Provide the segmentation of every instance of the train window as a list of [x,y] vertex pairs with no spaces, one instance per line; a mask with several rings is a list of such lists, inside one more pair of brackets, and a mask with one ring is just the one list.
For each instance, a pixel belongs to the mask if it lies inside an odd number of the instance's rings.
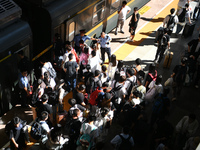
[[110,14],[117,10],[119,8],[120,4],[120,0],[111,0],[111,3]]
[[93,13],[93,26],[100,22],[104,17],[105,15],[105,4],[106,6],[105,0],[102,1],[95,5]]
[[[71,22],[69,26],[69,32],[68,32],[69,34],[68,37],[69,35],[68,40],[71,41],[72,41],[74,37],[75,33],[75,22]],[[66,38],[67,40],[67,37]]]

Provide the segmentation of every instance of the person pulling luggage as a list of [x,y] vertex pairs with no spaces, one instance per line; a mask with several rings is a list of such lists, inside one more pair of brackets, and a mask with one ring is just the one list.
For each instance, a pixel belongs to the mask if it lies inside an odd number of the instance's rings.
[[[164,34],[159,35],[157,43],[158,43],[158,47],[155,57],[154,62],[156,62],[156,60],[159,65],[162,60],[164,53],[166,50],[166,49],[170,49],[170,41],[169,43],[170,39],[170,36],[168,35],[169,29],[167,28],[164,29]],[[157,60],[159,54],[159,57],[158,62]]]

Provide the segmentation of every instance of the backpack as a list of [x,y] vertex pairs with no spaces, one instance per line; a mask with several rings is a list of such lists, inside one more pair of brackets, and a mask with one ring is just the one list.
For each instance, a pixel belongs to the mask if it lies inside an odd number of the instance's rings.
[[40,123],[38,119],[36,119],[32,125],[31,128],[30,134],[33,139],[37,140],[41,139],[42,135],[42,130],[43,130],[41,125],[45,122]]
[[57,75],[57,74],[54,68],[52,67],[50,67],[50,61],[49,63],[49,67],[47,69],[44,65],[44,67],[47,71],[48,72],[49,72],[51,78],[55,79]]
[[179,22],[183,23],[184,21],[185,23],[185,17],[187,10],[186,12],[186,8],[182,8],[184,9],[182,10],[181,14],[178,15]]
[[12,121],[10,121],[6,124],[5,129],[5,131],[6,135],[10,136],[10,130],[13,129],[14,125],[13,125]]
[[164,47],[167,46],[167,38],[165,34],[163,35],[162,36],[160,40],[160,46]]
[[175,16],[173,16],[169,15],[170,18],[169,19],[167,23],[167,28],[173,28],[175,25],[175,21],[174,20]]
[[92,92],[90,96],[89,103],[92,105],[97,105],[97,101],[96,100],[100,92],[103,92],[103,90],[100,90],[98,86],[97,89],[93,92]]
[[135,86],[135,85],[134,81],[132,81],[129,79],[126,80],[128,81],[132,84],[128,87],[129,88],[125,90],[127,90],[127,96],[129,97],[131,93],[133,86]]
[[90,94],[95,91],[98,85],[97,82],[98,84],[99,80],[95,81],[93,76],[89,77],[86,83],[86,92]]
[[121,84],[116,87],[116,83],[117,83],[115,80],[114,87],[110,92],[112,96],[111,101],[115,103],[115,102],[118,98],[119,96],[117,91],[118,91],[124,86],[122,85]]
[[122,143],[120,145],[118,150],[131,150],[132,148],[132,146],[129,140],[130,140],[131,136],[129,135],[130,136],[126,139],[121,135],[119,133],[120,138],[122,139]]

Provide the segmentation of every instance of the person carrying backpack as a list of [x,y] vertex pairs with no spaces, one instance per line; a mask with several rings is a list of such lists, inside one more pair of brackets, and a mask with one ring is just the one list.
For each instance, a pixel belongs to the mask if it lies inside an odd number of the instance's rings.
[[168,28],[169,30],[168,35],[172,35],[171,34],[173,31],[174,26],[178,23],[178,20],[179,22],[177,15],[175,14],[175,10],[173,7],[170,11],[171,14],[166,16],[163,22],[163,26],[164,28]]
[[187,23],[191,24],[190,15],[189,5],[187,2],[185,5],[185,8],[183,8],[179,11],[178,12],[178,16],[179,22],[177,23],[176,36],[180,33],[182,29],[185,25],[185,23]]
[[173,78],[172,89],[173,96],[172,101],[175,101],[176,99],[177,94],[179,96],[181,92],[183,85],[183,84],[185,80],[187,70],[186,61],[187,63],[187,58],[185,57],[184,56],[181,60],[181,65],[176,65],[173,71],[173,74],[170,76]]
[[164,33],[163,35],[161,34],[158,38],[158,42],[157,40],[158,46],[158,47],[155,57],[154,61],[156,61],[159,55],[159,58],[157,62],[159,65],[162,60],[164,53],[166,50],[166,49],[170,49],[170,36],[168,35],[169,29],[167,28],[164,29]]
[[129,127],[125,126],[126,127],[123,127],[122,133],[118,135],[115,136],[111,141],[111,143],[114,148],[114,150],[131,150],[134,145],[134,143],[133,136],[132,138],[129,134],[129,129],[130,131]]

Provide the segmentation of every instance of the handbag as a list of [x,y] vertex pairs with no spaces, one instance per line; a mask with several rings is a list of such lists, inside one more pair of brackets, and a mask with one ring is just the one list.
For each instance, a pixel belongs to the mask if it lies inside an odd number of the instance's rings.
[[164,86],[171,86],[173,81],[173,78],[171,77],[169,78],[165,81]]

